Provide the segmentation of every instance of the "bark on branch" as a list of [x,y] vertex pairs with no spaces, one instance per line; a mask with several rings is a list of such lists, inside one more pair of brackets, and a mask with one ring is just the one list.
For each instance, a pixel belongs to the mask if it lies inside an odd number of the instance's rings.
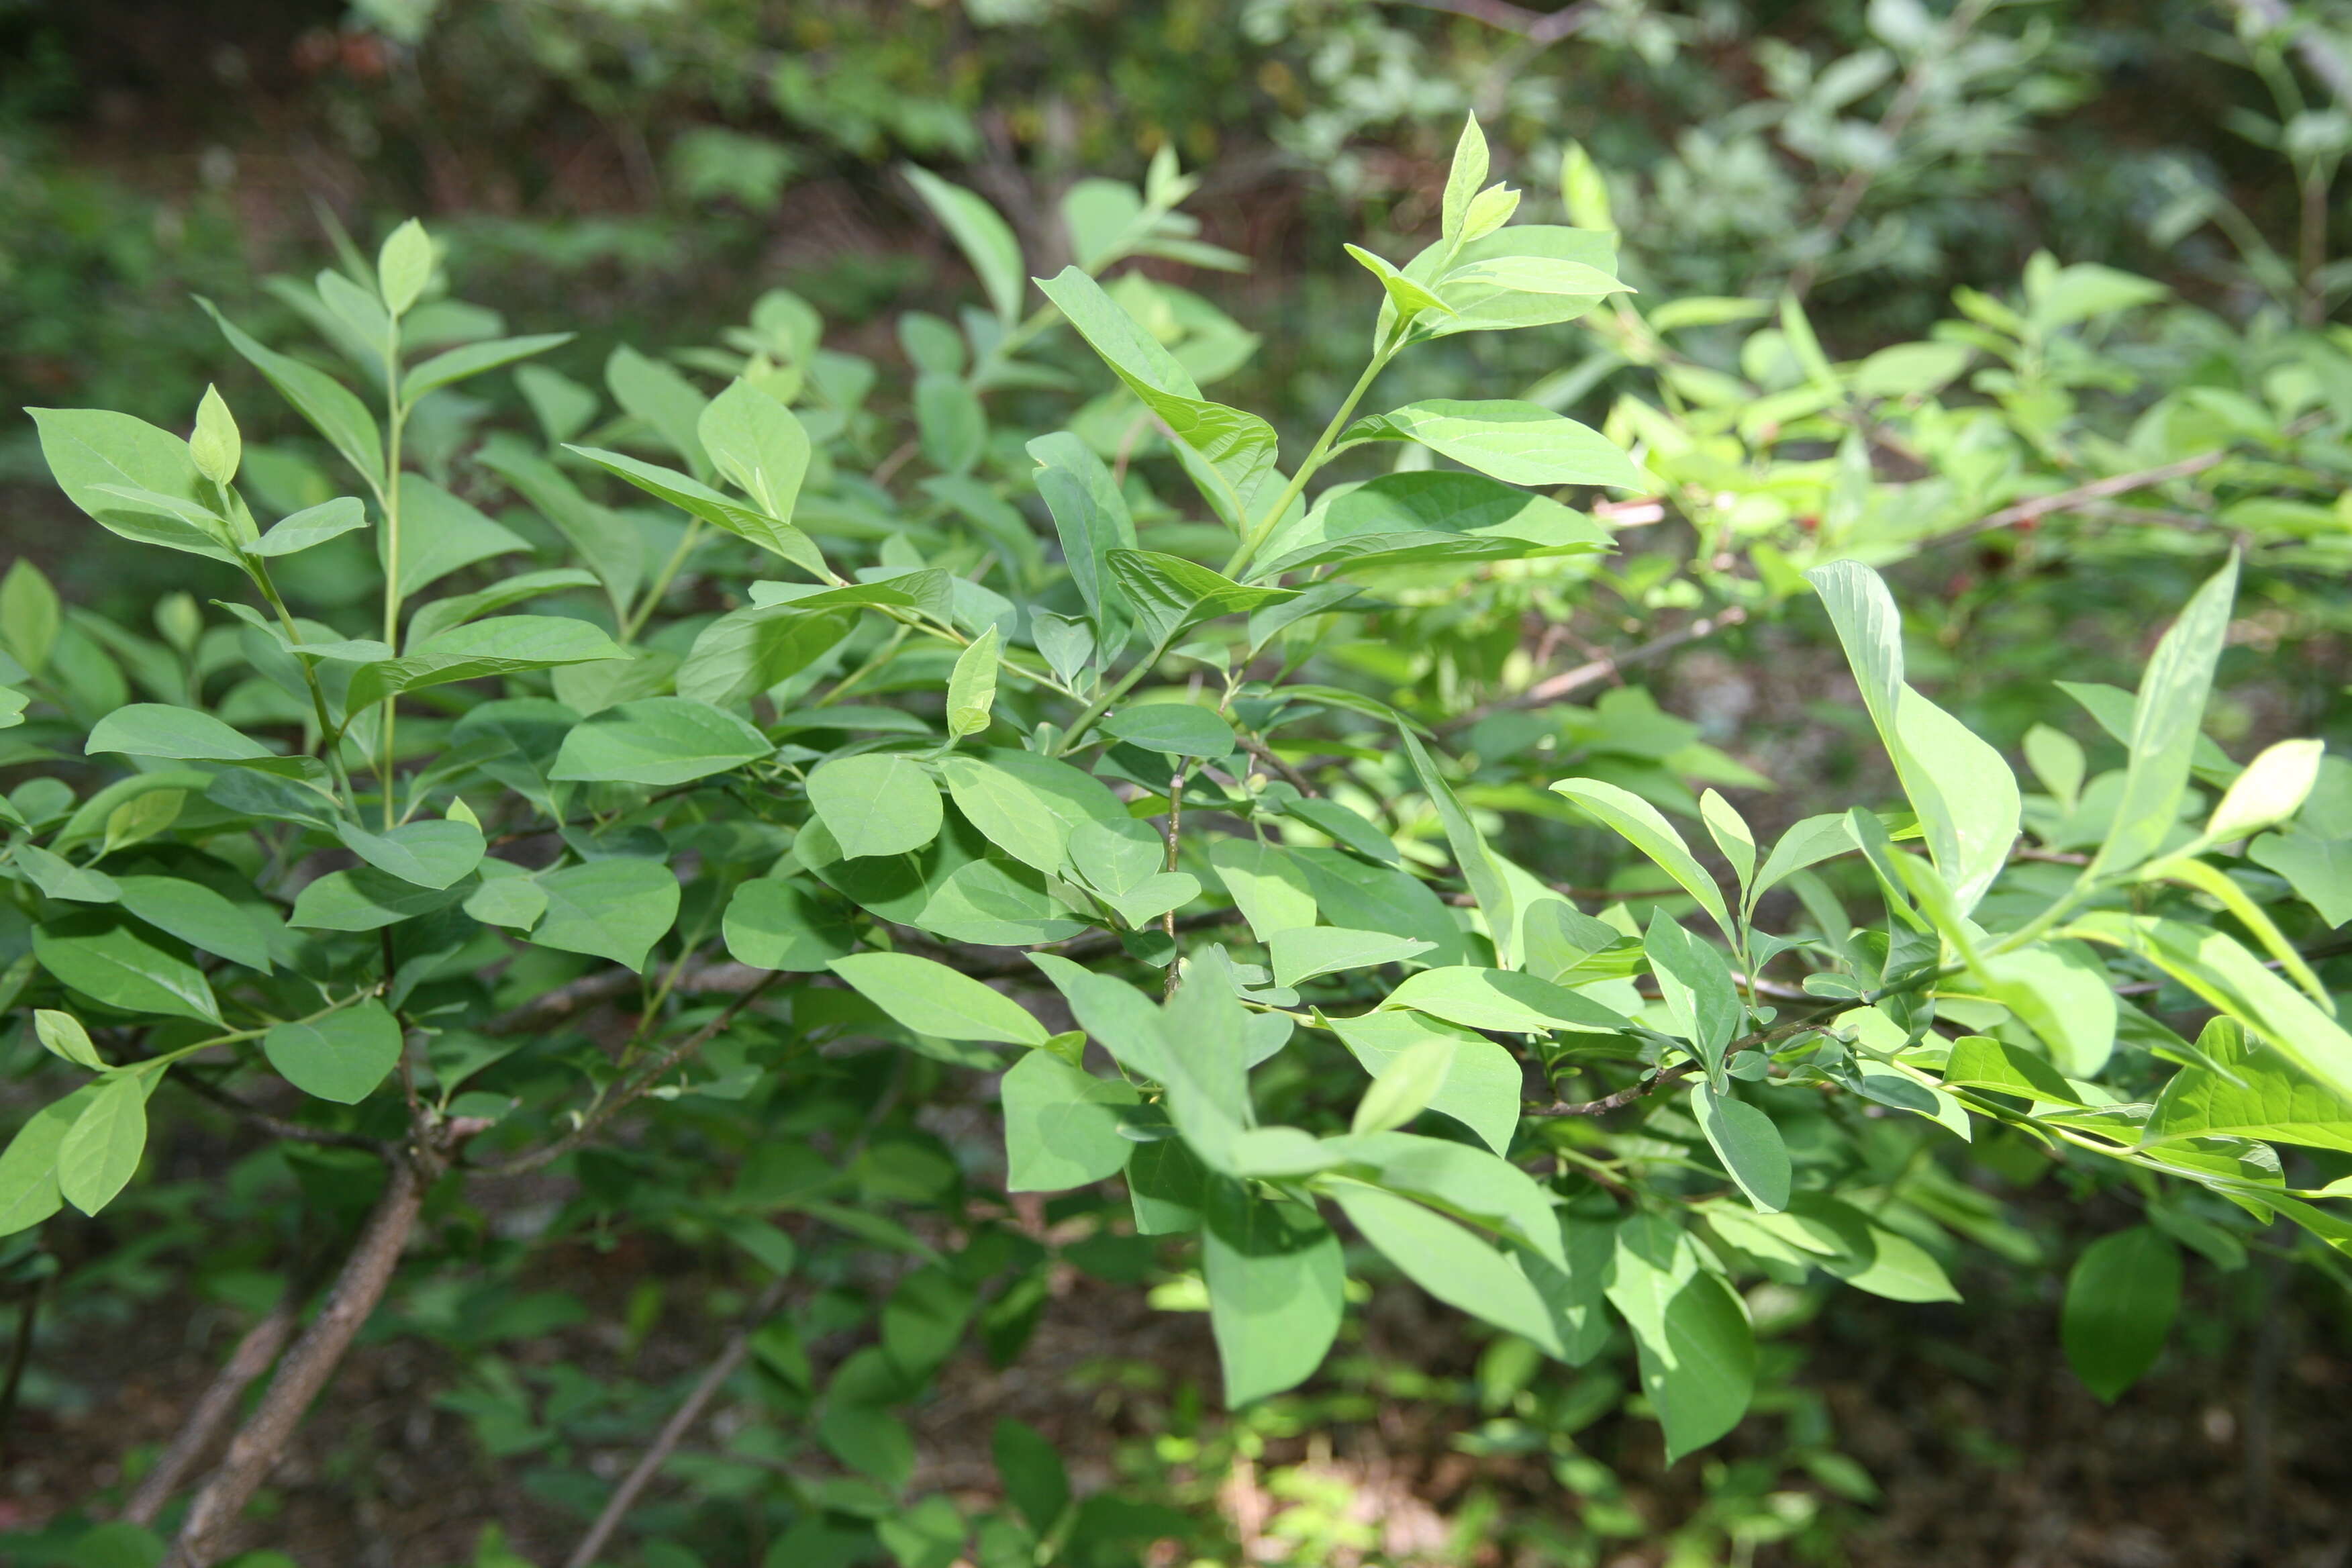
[[257,1409],[235,1436],[225,1458],[196,1494],[163,1568],[206,1568],[217,1556],[231,1526],[281,1458],[304,1415],[336,1371],[352,1342],[383,1295],[417,1220],[426,1183],[415,1157],[396,1157],[389,1162],[386,1184],[345,1262],[324,1307],[281,1361]]

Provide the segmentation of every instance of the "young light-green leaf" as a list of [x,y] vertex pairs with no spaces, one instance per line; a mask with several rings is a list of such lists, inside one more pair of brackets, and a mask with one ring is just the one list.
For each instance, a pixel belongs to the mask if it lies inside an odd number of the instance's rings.
[[1032,1046],[1043,1046],[1050,1033],[1024,1007],[1002,993],[928,958],[895,952],[865,952],[833,960],[828,968],[898,1022],[916,1033],[947,1039]]
[[275,1026],[262,1038],[265,1056],[282,1077],[308,1095],[338,1103],[357,1104],[375,1089],[399,1063],[404,1043],[401,1026],[382,1003],[370,999],[314,1020],[290,1022]]

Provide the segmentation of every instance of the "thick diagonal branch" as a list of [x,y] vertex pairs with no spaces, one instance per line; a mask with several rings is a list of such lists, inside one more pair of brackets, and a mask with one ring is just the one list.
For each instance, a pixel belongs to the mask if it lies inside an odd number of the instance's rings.
[[285,1356],[252,1415],[235,1436],[225,1458],[197,1493],[163,1568],[205,1568],[213,1562],[229,1528],[279,1461],[306,1412],[327,1384],[357,1334],[382,1299],[417,1220],[426,1182],[413,1158],[396,1157],[390,1161],[385,1186],[347,1258],[324,1307]]
[[124,1521],[142,1526],[151,1525],[236,1414],[247,1388],[275,1362],[291,1336],[299,1317],[299,1293],[292,1289],[246,1332],[153,1467],[142,1479],[121,1515]]

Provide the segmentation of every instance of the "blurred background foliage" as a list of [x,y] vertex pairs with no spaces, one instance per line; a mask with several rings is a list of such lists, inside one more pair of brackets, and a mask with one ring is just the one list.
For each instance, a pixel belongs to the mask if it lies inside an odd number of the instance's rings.
[[[285,287],[417,212],[444,243],[452,286],[520,330],[588,324],[551,362],[590,384],[614,347],[710,344],[780,285],[817,308],[832,346],[896,363],[901,312],[952,313],[971,282],[902,172],[916,163],[985,194],[1048,271],[1062,262],[1064,195],[1090,175],[1136,181],[1163,145],[1200,174],[1198,240],[1252,258],[1237,276],[1159,260],[1145,270],[1206,293],[1264,341],[1219,395],[1298,420],[1335,402],[1358,358],[1363,285],[1339,244],[1410,253],[1465,110],[1476,109],[1531,214],[1616,227],[1643,308],[1695,296],[1754,300],[1666,335],[1653,317],[1570,334],[1472,334],[1409,373],[1414,395],[1521,386],[1661,451],[1664,431],[1626,426],[1628,393],[1653,398],[1695,446],[1660,463],[1681,485],[1666,526],[1562,605],[1542,585],[1407,595],[1387,647],[1349,649],[1359,672],[1451,709],[1530,676],[1526,631],[1597,605],[1622,633],[1774,594],[1757,540],[1797,549],[1859,493],[1837,488],[1860,443],[1741,416],[1791,386],[1787,337],[1758,321],[1793,291],[1832,359],[2002,330],[2000,309],[2050,310],[2009,393],[1977,384],[2036,474],[2114,468],[2151,405],[2281,458],[2268,478],[2307,511],[2237,520],[2291,539],[2250,592],[2223,672],[2217,731],[2236,753],[2284,734],[2346,735],[2341,467],[2288,452],[2305,398],[2277,377],[2295,342],[2326,341],[2352,284],[2333,180],[2351,137],[2352,5],[2184,0],[1586,0],[1549,8],[1487,0],[0,0],[0,405],[104,405],[179,428],[209,379],[268,418],[190,293],[281,342],[299,312]],[[982,1452],[986,1417],[1011,1410],[1059,1441],[1078,1486],[1219,1521],[1202,1535],[1285,1564],[1426,1562],[1987,1562],[2039,1530],[2041,1562],[2164,1564],[2297,1534],[2341,1479],[2342,1306],[2257,1266],[2191,1304],[2179,1360],[2125,1414],[2059,1393],[2047,1273],[2000,1268],[2057,1255],[2096,1188],[2018,1170],[2012,1208],[1951,1182],[1942,1219],[1979,1247],[1952,1307],[1792,1300],[1776,1357],[1739,1442],[1666,1473],[1653,1450],[1580,1448],[1580,1394],[1393,1301],[1317,1390],[1229,1418],[1202,1414],[1204,1337],[1137,1306],[1139,1265],[1082,1198],[1034,1216],[1060,1259],[1033,1306],[1054,1393],[975,1372],[923,1434],[927,1453]],[[312,1490],[442,1519],[383,1563],[447,1562],[461,1522],[483,1568],[512,1568],[504,1539],[599,1485],[580,1456],[657,1424],[667,1381],[701,1363],[741,1304],[677,1252],[613,1237],[596,1194],[570,1211],[561,1289],[525,1278],[496,1228],[451,1242],[479,1271],[473,1295],[409,1299],[404,1343],[348,1373],[372,1426],[326,1447]],[[2090,517],[1938,544],[1898,569],[1942,699],[2004,743],[2054,714],[2052,678],[2129,682],[2156,629],[2211,563],[2195,529],[2110,550]],[[1822,637],[1759,616],[1596,702],[1592,749],[1666,778],[1698,751],[1782,786],[1759,823],[1792,821],[1847,787],[1864,752]],[[23,419],[0,420],[0,539],[83,602],[132,619],[170,583],[68,523]],[[47,1470],[16,1456],[6,1526],[122,1479],[68,1475],[77,1421],[124,1419],[103,1391],[149,1385],[164,1418],[205,1371],[195,1355],[37,1364],[22,1397],[63,1436]],[[179,1312],[195,1200],[158,1184],[137,1245],[71,1260],[79,1322],[152,1327]],[[1891,414],[1855,482],[1873,495],[1958,471]],[[752,1483],[711,1458],[673,1513],[680,1535],[731,1542],[728,1501]],[[275,1157],[233,1194],[256,1226],[283,1223],[289,1187],[331,1194],[334,1174]],[[2118,268],[2160,287],[2068,314],[2048,296],[2056,263]],[[462,1461],[418,1461],[392,1426],[441,1414],[469,1435]],[[266,1298],[233,1258],[202,1270],[208,1310],[256,1309]],[[1738,571],[1708,572],[1710,528],[1745,545]],[[2118,1492],[2170,1489],[2176,1511],[2121,1507]],[[2197,387],[2263,394],[2261,409],[2189,399]],[[989,1485],[981,1459],[930,1480]],[[1977,494],[1942,495],[1957,533]],[[2066,562],[2099,559],[2095,595]]]

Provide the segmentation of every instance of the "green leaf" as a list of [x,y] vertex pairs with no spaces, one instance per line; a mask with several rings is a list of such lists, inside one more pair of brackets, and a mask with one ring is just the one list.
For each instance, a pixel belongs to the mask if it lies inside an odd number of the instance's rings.
[[776,398],[738,378],[703,410],[697,432],[719,473],[752,499],[768,519],[789,522],[809,464],[812,445],[800,421]]
[[710,704],[676,697],[656,697],[620,704],[590,718],[568,733],[549,773],[551,779],[624,783],[653,786],[676,785],[726,772],[768,757],[775,748],[758,729],[743,720]]
[[1034,952],[1027,955],[1064,995],[1080,1026],[1129,1072],[1150,1081],[1165,1081],[1171,1075],[1170,1056],[1160,1008],[1132,985],[1111,975],[1097,973],[1056,954]]
[[581,561],[605,587],[616,620],[625,616],[645,573],[645,543],[635,523],[616,512],[589,501],[565,474],[517,439],[494,435],[476,454],[478,463],[503,478],[562,535]]
[[1790,1154],[1778,1125],[1763,1110],[1728,1094],[1719,1095],[1710,1084],[1696,1084],[1688,1095],[1692,1111],[1709,1144],[1756,1209],[1768,1214],[1786,1209],[1790,1198],[1791,1167]]
[[1419,1204],[1364,1184],[1344,1179],[1328,1181],[1328,1190],[1367,1241],[1432,1297],[1530,1341],[1555,1356],[1562,1352],[1551,1315],[1532,1283],[1512,1257],[1449,1219]]
[[136,917],[203,951],[268,974],[272,969],[268,931],[263,920],[253,917],[210,887],[180,878],[148,875],[128,875],[116,879],[122,908]]
[[465,895],[460,888],[435,889],[420,885],[367,866],[324,875],[306,885],[298,896],[288,923],[309,929],[350,931],[373,931],[443,909]]
[[1285,573],[1327,563],[1340,571],[1438,562],[1545,558],[1604,552],[1613,548],[1613,536],[1588,517],[1549,499],[1475,473],[1433,469],[1384,475],[1361,483],[1328,486],[1298,521],[1277,531],[1265,546],[1265,561],[1252,570],[1255,579],[1269,580]]
[[352,679],[348,701],[354,713],[390,695],[464,680],[629,657],[593,624],[566,616],[515,616],[494,617],[453,627],[432,637],[400,658],[362,667]]
[[[403,597],[412,595],[447,574],[495,556],[530,551],[530,542],[488,517],[468,502],[419,475],[404,472],[397,480],[401,516],[397,578]],[[392,530],[378,529],[375,538],[379,562],[391,575]]]
[[917,377],[913,399],[920,447],[927,462],[945,474],[968,475],[983,456],[988,437],[988,419],[979,395],[961,375],[937,371],[925,371]]
[[14,1235],[36,1226],[56,1214],[63,1205],[58,1176],[58,1152],[64,1139],[80,1115],[109,1083],[100,1079],[37,1110],[26,1120],[0,1156],[0,1236]]
[[2179,921],[2100,910],[2081,917],[2063,933],[2116,946],[2143,957],[2275,1047],[2320,1083],[2352,1098],[2352,1035],[2224,931]]
[[136,1172],[148,1135],[144,1101],[152,1082],[147,1075],[125,1072],[102,1081],[90,1100],[62,1137],[57,1152],[57,1182],[63,1199],[86,1215],[96,1215],[121,1192]]
[[1518,1122],[1524,1089],[1524,1070],[1505,1047],[1466,1028],[1443,1023],[1408,1010],[1377,1011],[1349,1018],[1321,1018],[1337,1034],[1363,1068],[1378,1079],[1402,1054],[1432,1038],[1450,1039],[1455,1047],[1447,1076],[1428,1101],[1428,1109],[1453,1118],[1472,1131],[1497,1154],[1506,1154]]
[[2218,660],[2226,638],[2238,580],[2238,558],[2234,552],[2223,568],[2201,586],[2158,645],[2144,674],[2134,706],[2125,785],[2109,831],[2093,862],[2091,875],[2126,871],[2154,854],[2177,823]]
[[1450,1074],[1457,1047],[1454,1038],[1434,1033],[1404,1048],[1382,1068],[1360,1101],[1350,1123],[1350,1133],[1360,1135],[1382,1132],[1405,1126],[1427,1108]]
[[1155,646],[1165,646],[1193,626],[1230,615],[1248,613],[1297,597],[1297,590],[1244,586],[1206,567],[1164,552],[1125,549],[1109,550],[1106,557],[1110,574],[1144,633]]
[[2216,1067],[2193,1066],[2180,1070],[2165,1087],[2142,1130],[2142,1143],[2151,1144],[2189,1138],[2233,1137],[2352,1152],[2352,1099],[2332,1091],[2291,1070],[2270,1051],[2248,1051],[2238,1026],[2230,1019],[2216,1019],[2199,1038],[2200,1050]]
[[944,818],[938,785],[919,764],[901,755],[871,752],[824,762],[810,774],[807,787],[811,805],[846,858],[895,855],[919,848],[938,837]]
[[830,913],[811,893],[794,884],[773,879],[754,879],[738,887],[728,906],[721,931],[730,953],[739,962],[759,968],[796,973],[824,972],[832,960],[847,955],[855,947],[855,935],[847,921]]
[[26,408],[37,426],[43,456],[60,488],[73,504],[110,531],[134,542],[153,544],[236,564],[236,553],[212,532],[182,520],[175,512],[127,504],[117,491],[128,489],[165,496],[191,506],[200,504],[205,481],[194,465],[186,444],[171,434],[128,415],[99,410]]
[[2325,743],[2317,739],[2278,742],[2259,753],[2227,790],[2210,820],[2205,837],[2216,844],[2237,840],[2292,818],[2313,792],[2325,754]]
[[354,497],[341,497],[291,513],[266,531],[248,550],[251,554],[272,558],[293,554],[369,525],[363,504]]
[[1512,400],[1427,399],[1359,420],[1342,433],[1342,445],[1361,441],[1413,441],[1492,478],[1512,484],[1539,487],[1580,484],[1644,491],[1654,483],[1618,447],[1601,433],[1536,404]]
[[464,344],[433,356],[409,369],[401,380],[400,396],[403,403],[412,405],[429,393],[521,359],[539,354],[572,341],[575,334],[565,332],[502,338]]
[[982,196],[910,164],[902,166],[907,178],[947,229],[971,265],[998,318],[1009,328],[1021,317],[1024,266],[1020,247],[1008,224]]
[[1129,705],[1105,718],[1099,727],[1108,734],[1148,750],[1182,757],[1219,761],[1230,755],[1237,742],[1233,726],[1213,710],[1184,701],[1148,701]]
[[734,706],[799,674],[840,643],[855,624],[854,612],[810,610],[796,602],[741,608],[719,617],[702,629],[677,674],[677,693],[682,698],[719,706]]
[[1441,204],[1442,236],[1450,242],[1461,239],[1469,209],[1486,183],[1490,161],[1487,145],[1475,113],[1466,117],[1452,158]]
[[395,228],[383,241],[377,258],[376,280],[384,306],[394,315],[404,313],[415,305],[431,279],[434,260],[433,246],[422,224],[413,216]]
[[1512,892],[1488,847],[1424,747],[1410,730],[1401,726],[1397,732],[1416,776],[1438,817],[1455,861],[1486,922],[1499,968],[1514,968],[1512,943],[1516,917]]
[[1281,483],[1276,465],[1278,439],[1271,425],[1256,416],[1202,398],[1193,378],[1159,342],[1078,268],[1070,266],[1052,279],[1037,279],[1040,288],[1125,384],[1175,437],[1190,476],[1227,524],[1239,531],[1252,525]]
[[1871,716],[1927,835],[1931,855],[1963,916],[1972,910],[2004,866],[2018,830],[2021,805],[2013,775],[2000,752],[1906,683],[1899,612],[1879,574],[1856,562],[1842,561],[1807,572],[1832,617]]
[[549,897],[537,882],[526,876],[511,875],[493,880],[485,880],[467,897],[462,907],[470,917],[483,922],[525,932],[546,912]]
[[952,755],[941,760],[941,773],[960,811],[989,841],[1024,863],[1050,875],[1061,875],[1073,832],[1087,820],[1115,824],[1129,819],[1124,807],[1102,783],[1067,764],[1033,752],[992,750],[982,757]]
[[1267,939],[1276,984],[1290,988],[1307,980],[1326,974],[1409,961],[1431,950],[1433,944],[1421,940],[1379,932],[1328,926],[1303,926],[1274,931]]
[[45,667],[62,624],[62,614],[57,592],[45,574],[29,560],[20,557],[0,580],[0,643],[30,674],[38,674]]
[[1675,1031],[1689,1041],[1714,1085],[1723,1089],[1725,1051],[1744,1026],[1745,1013],[1726,958],[1717,949],[1697,938],[1660,910],[1654,910],[1643,944]]
[[1948,1087],[1987,1089],[2043,1101],[2079,1106],[2085,1102],[2063,1074],[2039,1056],[1988,1037],[1965,1035],[1954,1042],[1941,1079]]
[[193,709],[158,703],[142,703],[119,708],[98,721],[85,741],[84,750],[90,754],[111,752],[148,757],[222,762],[292,763],[212,716]]
[[1986,959],[1985,993],[2011,1009],[2042,1042],[2063,1075],[2079,1079],[2094,1078],[2105,1065],[2115,1046],[2118,1013],[2112,983],[2103,964],[2082,944],[2060,940]]
[[1300,1204],[1252,1197],[1239,1183],[1212,1181],[1202,1246],[1202,1267],[1228,1408],[1235,1408],[1295,1386],[1315,1373],[1335,1341],[1343,1312],[1344,1262],[1339,1239],[1311,1208]]
[[1561,258],[1535,255],[1504,255],[1480,259],[1454,268],[1442,279],[1439,286],[1450,294],[1458,287],[1466,285],[1505,292],[1595,300],[1614,293],[1635,291],[1608,272],[1586,263]]
[[623,410],[687,462],[697,480],[707,479],[713,468],[698,435],[699,421],[709,401],[676,368],[621,345],[608,357],[605,367],[606,386]]
[[1379,279],[1398,319],[1408,322],[1425,311],[1433,310],[1450,315],[1454,311],[1436,294],[1377,255],[1349,243],[1342,248]]
[[1739,813],[1719,793],[1710,788],[1703,793],[1700,802],[1702,818],[1710,835],[1735,871],[1742,890],[1742,907],[1747,908],[1756,868],[1756,846],[1753,832]]
[[1629,791],[1597,779],[1580,778],[1558,781],[1549,787],[1576,804],[1585,813],[1633,845],[1689,893],[1712,918],[1727,941],[1737,942],[1737,933],[1718,885],[1696,860],[1677,830],[1651,804]]
[[34,1015],[35,1032],[42,1046],[61,1059],[96,1072],[104,1072],[109,1065],[100,1058],[84,1026],[70,1014],[53,1009],[36,1009]]
[[1750,908],[1762,895],[1791,874],[1853,849],[1855,844],[1847,828],[1847,816],[1843,812],[1807,816],[1784,831],[1749,886],[1747,897]]
[[62,984],[96,1001],[131,1013],[157,1014],[220,1024],[219,1006],[203,973],[179,952],[152,941],[131,925],[101,917],[83,916],[35,929],[34,952],[41,966]]
[[1381,1009],[1412,1008],[1471,1028],[1516,1033],[1535,1033],[1560,1029],[1580,1032],[1621,1033],[1633,1029],[1631,1020],[1587,996],[1524,973],[1467,966],[1450,966],[1423,971],[1405,979],[1381,1005]]
[[996,1421],[992,1434],[992,1452],[1004,1494],[1040,1540],[1048,1536],[1068,1506],[1072,1494],[1066,1469],[1053,1445],[1032,1426],[1006,1416]]
[[384,481],[383,437],[373,415],[360,398],[331,376],[306,363],[267,348],[221,315],[212,303],[199,296],[198,300],[230,342],[371,486],[382,490]]
[[1099,1079],[1042,1048],[1029,1053],[1003,1077],[998,1092],[1003,1108],[1008,1168],[1007,1191],[1062,1191],[1100,1181],[1121,1171],[1137,1144],[1122,1135],[1120,1108],[1139,1104],[1137,1090],[1124,1080]]
[[1136,549],[1136,533],[1126,499],[1101,459],[1075,435],[1059,432],[1032,439],[1025,449],[1039,466],[1034,479],[1054,519],[1067,568],[1095,625],[1097,643],[1111,647],[1123,640],[1127,619],[1123,599],[1108,563],[1111,551]]
[[405,639],[412,645],[422,643],[443,631],[510,605],[568,588],[594,586],[599,581],[593,574],[574,567],[520,574],[473,593],[436,600],[423,606],[411,620]]
[[953,740],[985,731],[990,723],[997,689],[1002,641],[997,626],[992,624],[960,654],[949,678],[946,713],[949,733]]
[[1003,994],[931,960],[894,952],[866,952],[834,960],[827,967],[898,1023],[916,1033],[944,1039],[1040,1046],[1048,1038],[1048,1031],[1025,1009]]
[[804,532],[788,521],[734,500],[688,475],[619,453],[569,445],[566,448],[655,497],[801,567],[821,582],[832,576],[821,552]]
[[1300,861],[1286,848],[1245,838],[1220,838],[1211,843],[1207,856],[1256,941],[1269,943],[1277,932],[1313,926],[1318,910],[1308,875]]
[[1483,1149],[1444,1139],[1391,1131],[1322,1140],[1319,1147],[1358,1174],[1387,1190],[1407,1195],[1505,1238],[1561,1268],[1567,1268],[1552,1195],[1508,1162]]
[[538,875],[537,881],[548,899],[548,911],[528,934],[533,944],[607,958],[640,973],[649,951],[675,924],[680,902],[680,885],[672,871],[658,861],[625,857],[599,859]]
[[283,1078],[308,1095],[341,1104],[357,1104],[373,1091],[398,1064],[404,1047],[403,1031],[394,1017],[380,1002],[370,999],[315,1020],[289,1022],[271,1028],[263,1037],[263,1049],[272,1066]]
[[1728,1433],[1745,1413],[1753,1395],[1758,1351],[1744,1307],[1722,1279],[1702,1268],[1689,1237],[1666,1218],[1640,1215],[1619,1225],[1605,1293],[1633,1331],[1642,1384],[1664,1427],[1670,1463]]
[[121,894],[118,882],[104,872],[75,866],[56,854],[28,843],[19,843],[10,854],[10,862],[48,899],[100,904],[116,902]]
[[190,454],[199,469],[219,486],[232,483],[242,459],[242,440],[233,416],[215,387],[209,384],[199,403],[189,443]]
[[2179,1309],[2182,1279],[2182,1264],[2175,1243],[2150,1226],[2137,1226],[2101,1237],[2085,1249],[2069,1273],[2061,1318],[2061,1336],[2068,1360],[2080,1378],[2102,1402],[2111,1404],[2156,1363]]
[[401,880],[426,889],[445,889],[473,872],[486,853],[486,841],[478,825],[455,820],[421,820],[401,825],[378,835],[347,822],[338,824],[337,833],[342,843],[369,865]]
[[2248,847],[2248,859],[2286,879],[2298,897],[2309,903],[2329,927],[2337,927],[2352,920],[2352,838],[2327,839],[2300,828],[2286,832],[2265,834]]
[[2030,766],[2063,812],[2073,813],[2077,806],[2087,767],[2085,755],[2079,742],[2071,735],[2044,724],[2036,724],[2028,731],[2021,745]]
[[1604,277],[1613,278],[1616,266],[1614,234],[1586,229],[1542,225],[1517,225],[1465,243],[1451,256],[1445,243],[1433,244],[1405,265],[1405,275],[1437,290],[1456,313],[1449,317],[1424,317],[1419,326],[1432,337],[1475,331],[1507,331],[1562,323],[1581,318],[1601,301],[1602,294],[1564,294],[1530,292],[1483,281],[1481,265],[1505,258],[1542,258],[1586,265]]

